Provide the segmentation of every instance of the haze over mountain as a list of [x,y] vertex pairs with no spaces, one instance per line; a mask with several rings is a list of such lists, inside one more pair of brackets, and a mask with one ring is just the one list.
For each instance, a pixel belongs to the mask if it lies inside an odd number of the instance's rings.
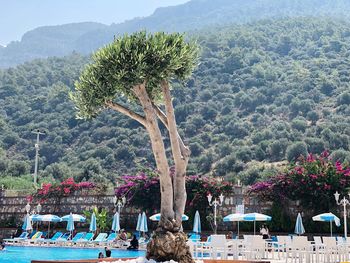
[[6,47],[0,49],[0,67],[6,67],[14,65],[37,58],[66,55],[74,51],[84,54],[87,54],[101,46],[113,40],[114,35],[145,29],[152,31],[186,31],[198,29],[211,25],[221,25],[233,23],[244,23],[269,18],[309,16],[320,16],[339,17],[347,19],[350,13],[350,1],[346,0],[231,0],[193,0],[177,6],[159,8],[150,16],[143,18],[137,18],[118,24],[113,24],[109,26],[98,23],[76,23],[57,26],[48,26],[38,28],[25,33],[20,42],[13,42]]
[[16,41],[20,40],[23,34],[28,31],[41,26],[58,25],[81,22],[96,22],[109,25],[113,23],[120,23],[135,17],[144,17],[152,14],[156,8],[161,7],[176,5],[189,1],[190,0],[131,0],[127,1],[113,0],[62,0],[58,1],[50,0],[32,0],[28,1],[22,0],[12,0],[10,1],[2,1],[1,5],[0,14],[0,45],[6,45],[12,41]]

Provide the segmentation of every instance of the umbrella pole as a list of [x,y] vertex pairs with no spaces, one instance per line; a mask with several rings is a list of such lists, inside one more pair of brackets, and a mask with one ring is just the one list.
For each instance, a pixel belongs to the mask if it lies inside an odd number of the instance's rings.
[[332,236],[332,221],[330,221],[330,228],[331,238]]
[[237,226],[238,229],[238,233],[237,236],[238,234],[237,239],[239,239],[239,221],[237,221],[238,225]]
[[48,226],[48,239],[50,236],[50,221],[47,223],[49,223]]
[[256,234],[256,221],[254,221],[254,237]]

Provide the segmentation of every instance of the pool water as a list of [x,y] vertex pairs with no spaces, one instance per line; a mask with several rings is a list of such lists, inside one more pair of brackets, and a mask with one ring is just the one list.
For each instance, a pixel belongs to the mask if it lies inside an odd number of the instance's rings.
[[[104,248],[78,248],[56,247],[32,247],[10,246],[6,246],[6,250],[0,252],[0,263],[29,263],[33,260],[54,260],[73,259],[97,259],[99,252],[104,252]],[[112,257],[117,258],[141,257],[145,255],[145,251],[131,251],[125,250],[111,249],[112,253]]]

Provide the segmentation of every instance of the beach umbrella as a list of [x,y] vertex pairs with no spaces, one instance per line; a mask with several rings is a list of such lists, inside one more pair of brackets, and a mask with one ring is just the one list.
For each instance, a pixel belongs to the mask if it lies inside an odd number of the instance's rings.
[[84,216],[76,214],[72,214],[72,213],[68,215],[66,215],[62,217],[61,218],[62,221],[67,221],[69,220],[71,215],[72,215],[74,223],[75,222],[85,222],[86,218]]
[[137,224],[136,229],[136,231],[140,231],[141,220],[142,218],[141,213],[139,213],[138,216]]
[[120,229],[120,219],[119,214],[120,213],[116,212],[113,217],[112,228],[113,231],[118,232]]
[[96,217],[94,211],[91,216],[89,230],[91,232],[95,232],[97,230]]
[[272,217],[264,214],[256,213],[249,213],[247,214],[242,214],[242,221],[247,221],[254,222],[254,236],[256,232],[256,221],[271,221]]
[[[148,218],[151,220],[154,221],[160,221],[161,215],[160,213],[156,214],[155,214]],[[182,215],[182,221],[187,221],[189,218],[187,215]]]
[[48,237],[50,233],[50,223],[53,222],[61,222],[61,218],[59,216],[50,214],[46,214],[44,215],[33,215],[32,217],[32,221],[41,222],[48,222]]
[[201,231],[201,226],[200,215],[198,211],[198,209],[195,214],[193,226],[193,232],[196,233],[200,233]]
[[300,213],[299,212],[296,220],[295,228],[294,232],[299,235],[304,234],[305,232],[305,230],[302,222],[302,218]]
[[317,221],[328,222],[330,223],[330,233],[332,237],[332,222],[335,222],[335,224],[338,228],[341,224],[340,223],[340,219],[332,213],[328,212],[330,213],[325,213],[317,215],[313,217],[312,216],[313,221]]
[[71,232],[75,229],[74,224],[74,219],[72,214],[70,214],[68,219],[67,221],[67,225],[66,230]]
[[223,221],[226,222],[237,222],[237,235],[239,238],[239,222],[242,221],[243,221],[243,215],[245,214],[238,213],[235,213],[228,215],[223,218]]
[[140,227],[140,231],[143,232],[148,232],[147,219],[145,212],[143,212],[142,215]]
[[27,213],[24,219],[24,222],[22,226],[22,230],[27,231],[25,232],[32,230],[33,230],[31,222],[31,219],[28,213]]

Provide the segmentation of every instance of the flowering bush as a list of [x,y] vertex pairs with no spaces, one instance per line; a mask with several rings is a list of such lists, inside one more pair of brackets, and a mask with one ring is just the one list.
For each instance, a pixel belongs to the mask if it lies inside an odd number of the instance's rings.
[[94,183],[89,182],[85,182],[75,183],[74,179],[72,178],[68,178],[68,179],[58,184],[52,184],[48,183],[42,185],[42,188],[38,189],[36,193],[33,196],[33,197],[41,199],[53,198],[57,198],[65,196],[69,196],[73,194],[77,191],[79,190],[86,189],[90,189],[95,187]]
[[304,208],[309,208],[315,212],[324,212],[335,206],[334,194],[337,190],[340,194],[347,194],[347,189],[350,185],[350,168],[348,164],[342,163],[335,161],[330,158],[329,154],[326,150],[320,156],[309,154],[306,159],[302,157],[295,163],[291,163],[285,172],[270,178],[266,181],[259,182],[251,186],[249,190],[250,194],[255,195],[264,200],[275,201],[279,202],[286,200],[299,201]]
[[[115,189],[115,193],[117,197],[126,196],[128,203],[143,210],[148,210],[149,213],[158,212],[160,208],[160,191],[159,178],[157,174],[153,172],[142,172],[135,176],[129,176],[127,175],[122,177],[123,184]],[[223,182],[213,178],[194,176],[188,176],[186,182],[187,199],[186,206],[186,212],[191,218],[197,209],[202,216],[204,216],[208,207],[207,195],[210,193],[215,197],[219,197],[220,193],[227,196],[233,193],[233,185],[228,182]]]

